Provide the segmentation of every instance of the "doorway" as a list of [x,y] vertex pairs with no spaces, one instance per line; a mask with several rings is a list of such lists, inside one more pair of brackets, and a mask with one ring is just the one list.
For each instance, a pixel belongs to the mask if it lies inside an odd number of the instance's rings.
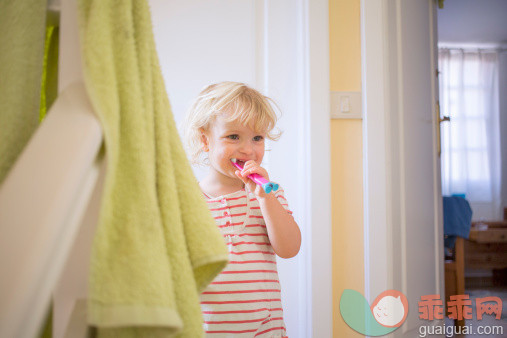
[[[457,246],[446,246],[446,258],[454,258],[461,261],[463,293],[468,294],[475,305],[474,298],[488,294],[505,298],[507,287],[507,245],[502,239],[502,234],[507,234],[506,193],[507,172],[504,164],[507,157],[507,102],[505,97],[499,94],[507,89],[507,51],[505,43],[507,39],[507,26],[504,19],[507,14],[507,3],[502,1],[446,0],[438,13],[439,74],[441,112],[451,120],[442,124],[442,182],[444,199],[451,203],[461,199],[470,205],[471,222],[462,227],[464,234],[456,239]],[[453,209],[446,209],[444,200],[444,215],[449,224],[455,224]],[[445,227],[448,237],[459,236],[451,227]],[[462,209],[458,215],[463,215],[468,212]],[[466,320],[466,325],[475,323],[471,320]],[[507,324],[503,321],[504,332],[507,328]]]

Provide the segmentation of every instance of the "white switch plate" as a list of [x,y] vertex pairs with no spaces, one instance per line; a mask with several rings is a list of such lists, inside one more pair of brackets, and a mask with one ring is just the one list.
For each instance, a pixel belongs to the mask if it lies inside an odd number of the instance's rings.
[[[332,119],[362,119],[362,113],[361,92],[346,92],[330,91],[331,102],[330,106],[331,110],[330,114]],[[343,103],[348,101],[348,105]]]

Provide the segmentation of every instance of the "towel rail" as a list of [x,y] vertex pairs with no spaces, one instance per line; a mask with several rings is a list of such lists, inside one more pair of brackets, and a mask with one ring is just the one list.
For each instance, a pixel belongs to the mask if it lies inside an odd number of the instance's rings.
[[0,281],[0,337],[32,337],[37,335],[51,300],[51,295],[60,275],[77,232],[99,174],[100,157],[99,152],[102,141],[102,130],[89,101],[83,83],[76,83],[69,86],[62,92],[50,111],[45,121],[41,124],[0,188]]

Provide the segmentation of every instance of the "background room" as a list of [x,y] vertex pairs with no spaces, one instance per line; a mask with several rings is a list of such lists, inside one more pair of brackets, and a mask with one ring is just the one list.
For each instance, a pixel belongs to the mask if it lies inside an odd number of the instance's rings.
[[[438,10],[439,82],[441,115],[451,119],[442,123],[442,192],[444,196],[456,195],[465,197],[472,209],[472,226],[467,239],[458,238],[455,248],[446,252],[446,258],[452,258],[461,268],[460,287],[453,289],[453,271],[448,269],[450,261],[446,261],[446,293],[457,293],[461,287],[471,298],[495,295],[505,300],[507,296],[507,239],[506,235],[507,217],[507,107],[507,95],[502,95],[507,89],[507,1],[445,0],[443,9]],[[446,210],[444,201],[444,215]]]

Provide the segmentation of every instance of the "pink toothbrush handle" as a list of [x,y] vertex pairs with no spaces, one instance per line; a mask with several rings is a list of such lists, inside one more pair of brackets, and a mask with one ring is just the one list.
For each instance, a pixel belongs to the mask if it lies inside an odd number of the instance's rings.
[[[257,184],[261,186],[265,192],[269,194],[272,191],[277,191],[279,186],[275,183],[270,182],[265,178],[262,176],[258,174],[254,173],[247,176],[249,178]],[[234,166],[238,168],[239,170],[243,170],[243,166],[242,168],[238,163],[232,162]]]
[[[258,174],[254,173],[247,176],[248,177],[254,181],[256,183],[260,185],[262,185],[266,183],[270,183],[264,177]],[[232,162],[234,166],[238,168],[240,171],[243,170],[243,166],[242,168],[238,163],[234,162]]]
[[254,181],[256,183],[260,185],[262,185],[266,183],[269,183],[269,181],[267,180],[262,176],[258,174],[254,173],[255,174],[251,174],[247,176]]

